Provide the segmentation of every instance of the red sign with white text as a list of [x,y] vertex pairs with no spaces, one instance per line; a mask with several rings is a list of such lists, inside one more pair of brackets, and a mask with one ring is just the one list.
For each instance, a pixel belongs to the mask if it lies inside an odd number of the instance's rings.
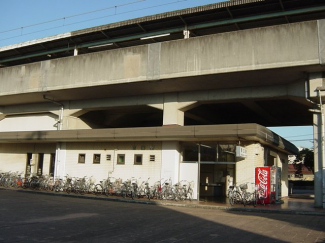
[[275,203],[275,193],[273,190],[274,186],[271,183],[271,179],[273,175],[274,170],[271,170],[271,167],[256,167],[255,172],[255,182],[257,190],[257,194],[258,198],[262,200],[263,199],[265,204]]

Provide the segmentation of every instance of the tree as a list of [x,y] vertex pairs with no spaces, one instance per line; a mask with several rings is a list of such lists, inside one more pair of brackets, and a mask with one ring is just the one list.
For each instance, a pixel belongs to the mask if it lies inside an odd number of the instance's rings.
[[[297,165],[300,163],[297,163],[303,161],[304,166],[310,171],[312,171],[314,174],[314,154],[313,150],[307,149],[309,148],[305,148],[301,150],[297,156],[297,158],[295,162],[295,165]],[[296,166],[299,168],[302,166]]]

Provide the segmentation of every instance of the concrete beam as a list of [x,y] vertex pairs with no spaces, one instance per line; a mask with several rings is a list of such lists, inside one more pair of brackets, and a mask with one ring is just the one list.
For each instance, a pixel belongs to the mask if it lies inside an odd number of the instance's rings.
[[178,105],[178,109],[184,112],[185,112],[198,106],[199,106],[199,103],[195,101],[190,101],[192,102],[179,102]]
[[246,100],[247,101],[241,101],[242,105],[243,104],[250,109],[267,120],[275,124],[280,124],[280,122],[258,105],[254,101],[250,101]]
[[320,61],[318,31],[317,21],[305,22],[239,31],[173,41],[100,52],[86,55],[81,55],[0,69],[0,96],[9,95],[59,90],[84,87],[120,84],[134,82],[150,82],[159,80],[179,78],[193,76],[268,69],[310,65],[318,65]]
[[65,109],[64,112],[64,116],[68,116],[79,117],[84,114],[90,111],[82,109]]
[[[305,97],[305,82],[298,82],[293,84],[285,85],[267,86],[231,89],[209,90],[173,93],[169,94],[178,97],[173,101],[178,103],[176,108],[184,112],[198,106],[202,102],[211,102],[235,100],[264,99],[278,97],[286,97],[298,100],[302,100],[303,104],[307,103]],[[114,107],[123,107],[147,105],[154,108],[162,110],[164,109],[164,94],[158,94],[156,95],[148,95],[112,98],[100,99],[83,100],[64,102],[65,112],[71,112],[71,116],[77,116],[91,109],[102,109]],[[57,105],[50,103],[43,103],[41,104],[15,105],[11,106],[1,107],[0,112],[7,114],[16,114],[33,113],[52,112],[56,114],[59,108]],[[72,113],[76,111],[76,115]]]
[[0,112],[0,121],[4,119],[6,116],[6,114],[1,114]]
[[[319,87],[323,87],[324,80],[322,72],[318,72],[314,73],[310,73],[309,76],[309,97],[316,97],[318,96],[318,92],[317,88]],[[323,97],[323,92],[325,95],[325,92],[323,91],[321,91]]]
[[325,19],[322,19],[317,21],[318,25],[318,30],[319,46],[319,50],[320,64],[325,64]]

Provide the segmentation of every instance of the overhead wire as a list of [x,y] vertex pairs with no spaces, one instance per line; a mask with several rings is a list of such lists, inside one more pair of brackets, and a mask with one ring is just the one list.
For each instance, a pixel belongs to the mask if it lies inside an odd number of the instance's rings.
[[[179,0],[171,2],[162,4],[160,4],[148,7],[136,9],[134,9],[130,11],[125,11],[123,12],[106,15],[99,17],[84,20],[58,26],[44,29],[27,33],[14,36],[6,38],[0,39],[0,41],[17,38],[23,36],[34,34],[46,31],[60,28],[73,25],[91,21],[109,17],[114,16],[125,14],[133,12],[141,11],[159,7],[165,6],[182,2],[189,1],[187,0]],[[46,23],[55,22],[53,21],[63,20],[65,18],[61,18],[55,20],[49,21],[45,21],[37,24],[29,25],[28,27],[39,25]],[[3,33],[15,30],[19,30],[25,27],[20,27],[22,28],[18,28],[6,31],[0,32],[0,34]],[[82,15],[82,14],[76,14],[76,15],[65,17],[66,18],[70,18]],[[139,1],[128,3],[131,4],[141,2],[147,0],[137,0]],[[86,13],[82,13],[87,14],[91,12],[95,12],[98,10],[93,10],[95,11],[90,11]],[[117,6],[113,6],[115,7],[109,7],[112,8],[119,7]],[[122,5],[119,6],[122,6],[126,6],[126,4]],[[105,9],[109,9],[109,8],[105,8]],[[97,11],[101,11],[103,10],[99,10]]]
[[115,8],[117,7],[121,7],[137,3],[142,2],[147,0],[138,0],[136,1],[130,2],[123,4],[113,6],[105,8],[94,10],[78,14],[76,14],[68,16],[55,19],[41,22],[29,25],[3,31],[0,31],[0,33],[12,32],[12,31],[24,29],[36,26],[46,24],[63,20],[89,14]]

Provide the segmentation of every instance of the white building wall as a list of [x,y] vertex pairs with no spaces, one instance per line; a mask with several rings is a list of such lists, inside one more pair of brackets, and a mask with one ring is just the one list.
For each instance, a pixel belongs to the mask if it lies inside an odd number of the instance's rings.
[[247,156],[245,159],[239,160],[236,163],[236,170],[235,168],[236,174],[235,179],[237,185],[248,182],[248,186],[250,191],[252,191],[253,184],[255,183],[255,168],[260,166],[264,166],[264,148],[258,143],[255,144],[241,144],[243,145],[240,145],[245,147],[247,151]]
[[179,181],[180,159],[180,146],[178,141],[165,141],[163,142],[162,143],[162,159],[161,176],[164,180],[168,180],[171,179],[172,183],[175,183]]
[[55,172],[54,174],[55,178],[59,178],[64,179],[64,178],[66,175],[66,156],[67,152],[66,143],[63,143],[61,142],[56,144],[56,151],[55,168]]
[[287,197],[289,192],[288,171],[288,156],[287,156],[284,154],[279,153],[278,156],[278,161],[277,166],[281,168],[281,197]]
[[57,117],[54,114],[48,113],[44,114],[35,114],[8,116],[6,117],[2,120],[0,120],[0,132],[11,131],[32,131],[53,130],[57,130],[56,123],[57,125],[57,120],[56,122]]
[[44,144],[39,143],[35,144],[25,144],[0,144],[0,171],[5,172],[18,172],[24,175],[26,171],[27,153],[33,153],[32,160],[32,168],[31,172],[36,173],[38,161],[38,153],[44,153],[43,170],[43,174],[48,174],[49,170],[50,158],[50,154],[55,152],[55,144]]
[[180,176],[179,181],[185,180],[189,182],[194,182],[193,195],[193,199],[197,199],[197,195],[198,191],[197,189],[198,181],[198,163],[180,163]]
[[[65,171],[69,176],[76,177],[93,177],[98,182],[103,179],[105,179],[109,176],[117,179],[120,178],[124,181],[133,177],[140,180],[140,182],[145,181],[150,177],[149,182],[151,186],[156,181],[160,181],[161,161],[161,142],[120,142],[110,143],[67,143],[66,152],[66,164]],[[143,158],[142,165],[134,165],[134,154],[142,154]],[[125,154],[125,165],[117,164],[117,163],[117,154]],[[94,154],[100,154],[100,164],[93,164],[93,158]],[[79,154],[85,154],[86,156],[85,163],[78,163]],[[150,161],[150,155],[155,156],[155,161]],[[111,159],[107,161],[107,155],[111,157]]]
[[48,175],[50,170],[50,165],[51,155],[49,154],[44,154],[43,169],[43,174]]

